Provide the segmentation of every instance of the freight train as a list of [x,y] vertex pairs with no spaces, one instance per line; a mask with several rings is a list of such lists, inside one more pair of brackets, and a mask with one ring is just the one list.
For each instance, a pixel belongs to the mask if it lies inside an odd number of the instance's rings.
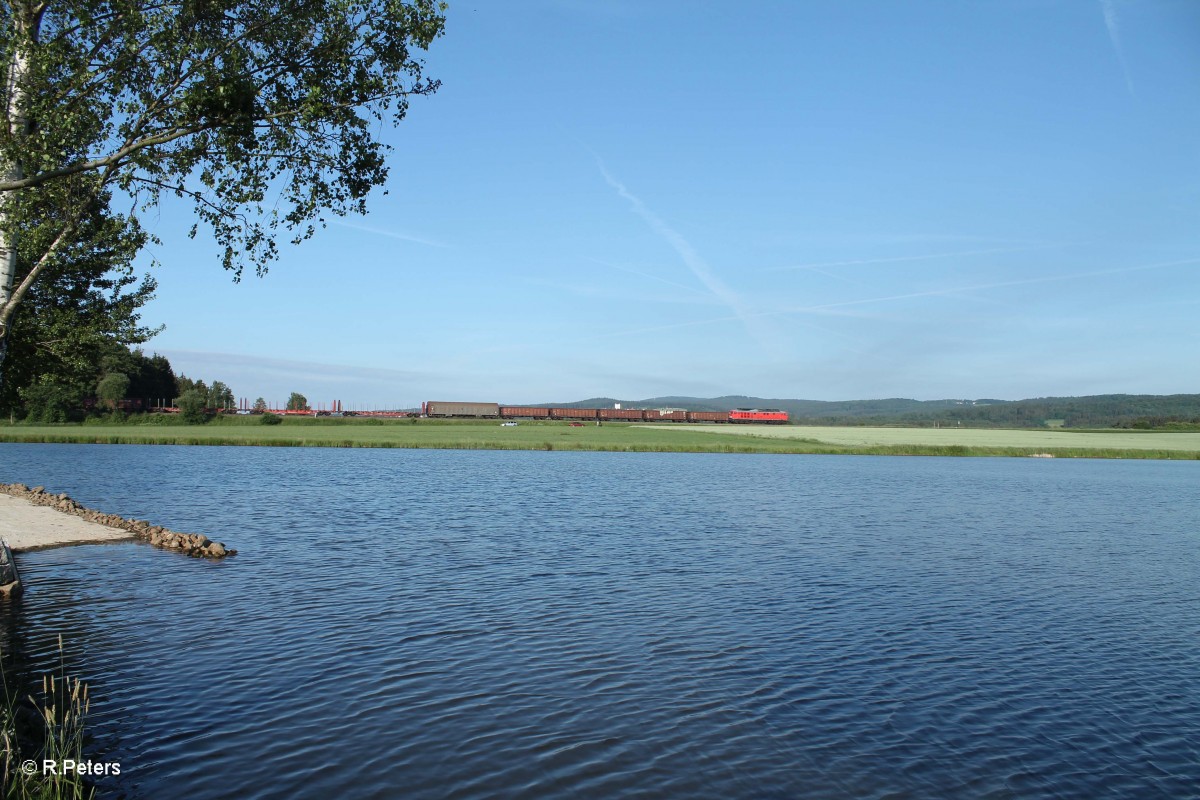
[[720,412],[679,410],[675,409],[564,408],[521,406],[506,406],[495,403],[430,401],[422,403],[422,416],[434,418],[448,418],[566,420],[575,421],[731,423],[754,423],[787,424],[788,412],[777,409],[738,409]]

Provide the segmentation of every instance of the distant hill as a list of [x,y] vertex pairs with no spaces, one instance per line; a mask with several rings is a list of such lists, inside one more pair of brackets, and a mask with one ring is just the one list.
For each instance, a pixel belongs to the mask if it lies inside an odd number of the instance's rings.
[[961,424],[976,427],[1037,427],[1046,425],[1068,427],[1134,427],[1145,428],[1178,425],[1200,425],[1200,394],[1173,395],[1102,395],[1078,397],[1049,397],[1010,401],[994,399],[953,399],[922,401],[903,398],[841,401],[825,401],[729,396],[710,398],[670,396],[633,400],[622,400],[606,397],[571,402],[536,404],[543,407],[602,408],[618,403],[624,408],[683,408],[700,411],[724,411],[736,408],[778,408],[788,412],[793,422],[813,424],[866,425],[914,425]]

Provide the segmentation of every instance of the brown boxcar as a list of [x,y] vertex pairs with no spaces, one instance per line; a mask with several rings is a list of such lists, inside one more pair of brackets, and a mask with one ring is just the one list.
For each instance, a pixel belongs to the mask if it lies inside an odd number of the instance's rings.
[[551,419],[596,419],[597,409],[563,408],[553,408],[549,410]]
[[729,412],[687,411],[686,416],[688,422],[728,422],[729,418]]
[[545,419],[549,418],[550,412],[549,408],[500,406],[500,416],[507,419],[518,418]]
[[603,408],[598,410],[598,415],[601,420],[640,421],[644,420],[643,411],[639,409],[613,409]]
[[687,412],[683,410],[660,410],[654,409],[644,411],[646,421],[686,421],[687,417]]
[[428,401],[425,406],[425,412],[427,417],[461,417],[494,418],[499,416],[499,405],[495,403]]

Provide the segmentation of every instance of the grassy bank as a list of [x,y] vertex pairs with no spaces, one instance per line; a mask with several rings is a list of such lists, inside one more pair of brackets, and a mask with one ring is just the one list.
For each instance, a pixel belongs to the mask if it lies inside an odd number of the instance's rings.
[[969,429],[811,428],[796,426],[731,426],[592,424],[574,428],[562,422],[523,422],[517,427],[504,427],[493,421],[289,419],[276,426],[261,425],[252,417],[222,419],[206,425],[150,424],[0,425],[0,442],[147,444],[262,446],[379,447],[445,449],[560,450],[647,452],[852,454],[970,456],[1026,456],[1044,452],[1059,457],[1183,459],[1200,459],[1200,434],[1088,433]]

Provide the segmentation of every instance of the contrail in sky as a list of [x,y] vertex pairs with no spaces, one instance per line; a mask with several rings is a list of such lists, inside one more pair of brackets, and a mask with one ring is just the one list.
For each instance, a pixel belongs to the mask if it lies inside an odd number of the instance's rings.
[[1119,22],[1115,0],[1100,0],[1107,30],[1114,49],[1122,69],[1129,93],[1134,96],[1134,88],[1126,60],[1124,56],[1120,38]]
[[597,157],[597,164],[606,182],[623,198],[629,202],[633,211],[639,216],[662,238],[674,249],[686,266],[707,289],[733,311],[734,319],[740,320],[753,337],[765,348],[769,346],[772,339],[764,335],[752,320],[759,315],[752,312],[735,292],[716,276],[687,240],[655,214],[636,196],[608,172],[601,160]]

